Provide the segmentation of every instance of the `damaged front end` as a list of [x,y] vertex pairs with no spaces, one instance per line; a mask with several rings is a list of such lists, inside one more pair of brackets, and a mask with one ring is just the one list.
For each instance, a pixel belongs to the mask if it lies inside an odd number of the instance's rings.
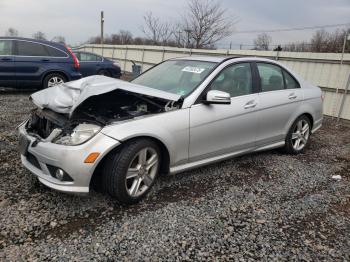
[[121,121],[127,121],[131,119],[143,117],[150,115],[178,109],[181,105],[182,101],[179,96],[176,100],[171,100],[168,94],[165,95],[160,92],[156,93],[148,88],[131,84],[123,81],[106,78],[95,77],[88,81],[86,80],[77,84],[79,80],[63,85],[43,90],[33,94],[31,98],[38,108],[32,111],[31,117],[28,121],[25,126],[27,133],[34,137],[39,141],[65,145],[78,145],[86,142],[99,132],[103,127]]
[[54,112],[48,109],[40,110],[42,109],[35,109],[32,113],[30,118],[26,124],[26,130],[28,134],[36,138],[36,142],[50,142],[58,144],[67,145],[78,145],[83,143],[90,139],[101,130],[102,126],[99,123],[91,121],[82,122],[75,120],[70,120],[67,116],[60,114]]

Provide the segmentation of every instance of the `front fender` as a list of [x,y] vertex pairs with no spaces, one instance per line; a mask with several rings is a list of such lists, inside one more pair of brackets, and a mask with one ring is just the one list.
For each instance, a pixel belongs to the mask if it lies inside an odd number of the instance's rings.
[[189,109],[180,109],[178,110],[170,111],[133,119],[121,122],[115,122],[115,123],[105,127],[101,132],[108,136],[109,136],[120,141],[124,141],[138,137],[149,137],[154,138],[162,142],[169,152],[170,160],[170,166],[187,162],[188,158],[189,132]]

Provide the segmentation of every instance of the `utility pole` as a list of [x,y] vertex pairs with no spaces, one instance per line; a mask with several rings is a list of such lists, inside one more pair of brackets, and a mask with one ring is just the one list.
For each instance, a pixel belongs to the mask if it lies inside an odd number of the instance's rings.
[[346,43],[349,39],[350,41],[350,31],[346,31],[344,38],[342,51],[341,60],[340,64],[342,65],[343,64],[343,60],[345,51]]
[[178,47],[181,47],[181,36],[182,32],[180,29],[178,32],[177,30],[178,36],[177,43]]
[[[348,79],[346,85],[344,89],[344,93],[342,97],[340,106],[337,118],[338,123],[339,122],[341,114],[342,114],[343,109],[345,101],[345,99],[347,95],[348,91],[350,88],[350,75],[349,73]],[[347,30],[347,31],[345,34],[342,51],[341,61],[340,64],[342,67],[343,61],[345,50],[346,45],[348,40],[350,40],[350,30]],[[338,89],[337,90],[338,92]]]
[[188,48],[190,43],[188,42],[190,42],[189,39],[191,31],[190,29],[186,29],[184,30],[187,34],[187,45],[186,43],[185,48]]
[[102,46],[104,42],[104,13],[105,12],[101,11],[101,16],[100,20],[101,28],[101,35],[100,40]]

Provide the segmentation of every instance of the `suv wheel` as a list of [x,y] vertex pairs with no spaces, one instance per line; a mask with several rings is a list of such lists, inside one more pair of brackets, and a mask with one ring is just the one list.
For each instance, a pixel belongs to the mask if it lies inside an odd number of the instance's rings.
[[311,131],[311,126],[309,118],[304,115],[303,115],[296,119],[296,120],[291,127],[287,135],[285,142],[285,151],[288,153],[293,154],[297,154],[303,151],[307,145],[310,137]]
[[152,187],[159,172],[161,157],[159,147],[152,141],[148,139],[139,139],[128,142],[124,145],[122,149],[115,153],[110,155],[105,164],[103,172],[103,184],[104,190],[117,199],[122,204],[133,204],[139,202],[149,192]]
[[52,87],[56,85],[61,84],[67,81],[66,77],[59,73],[51,73],[44,78],[43,83],[43,87],[44,89],[50,87]]

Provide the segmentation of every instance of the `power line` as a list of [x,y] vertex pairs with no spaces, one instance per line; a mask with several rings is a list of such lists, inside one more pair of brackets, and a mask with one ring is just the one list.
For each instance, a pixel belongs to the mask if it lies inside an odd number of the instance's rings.
[[234,32],[234,34],[245,33],[267,33],[278,32],[297,31],[315,29],[328,28],[335,27],[350,26],[350,23],[346,23],[342,24],[334,24],[315,26],[298,27],[292,28],[278,29],[260,30],[256,30],[238,31]]

